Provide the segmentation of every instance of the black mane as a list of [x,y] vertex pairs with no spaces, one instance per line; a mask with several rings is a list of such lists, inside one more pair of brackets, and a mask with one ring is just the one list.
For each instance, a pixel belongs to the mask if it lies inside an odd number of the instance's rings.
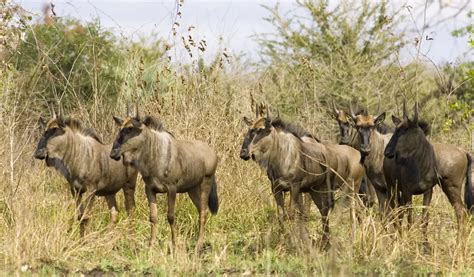
[[151,116],[146,116],[143,121],[143,125],[144,124],[148,127],[155,130],[160,131],[164,131],[163,125],[162,122],[155,118]]
[[91,137],[101,144],[105,144],[103,142],[97,133],[95,129],[91,128],[83,128],[81,121],[78,120],[73,118],[67,118],[63,120],[63,123],[74,131],[79,132],[85,136]]
[[423,131],[425,135],[429,135],[430,131],[431,131],[431,127],[429,123],[424,120],[419,120],[417,124],[418,124],[418,125]]
[[320,142],[320,140],[315,136],[300,126],[296,124],[283,121],[281,118],[277,117],[271,121],[271,123],[273,127],[278,128],[286,132],[288,132],[292,134],[301,139],[303,137],[308,137]]

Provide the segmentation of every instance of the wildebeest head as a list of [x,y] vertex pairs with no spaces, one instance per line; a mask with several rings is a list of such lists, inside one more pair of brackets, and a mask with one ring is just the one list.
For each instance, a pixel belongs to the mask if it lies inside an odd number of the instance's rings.
[[269,150],[272,144],[273,137],[271,135],[273,129],[274,129],[269,118],[260,118],[255,122],[251,128],[253,138],[250,141],[248,147],[248,153],[251,158],[255,161],[259,162],[268,158]]
[[256,134],[257,130],[255,127],[255,125],[259,120],[263,118],[268,117],[268,110],[266,105],[262,103],[260,105],[256,105],[256,116],[255,120],[253,120],[245,116],[244,115],[243,122],[248,126],[248,130],[245,136],[241,147],[240,154],[240,158],[244,160],[249,160],[250,158],[249,146]]
[[378,126],[382,124],[385,118],[385,112],[383,112],[377,116],[369,115],[366,110],[361,114],[354,114],[351,104],[350,109],[351,114],[349,120],[350,124],[354,126],[357,131],[359,135],[360,141],[360,149],[359,149],[362,154],[367,155],[370,153],[370,138],[373,132],[375,132]]
[[427,141],[426,136],[429,131],[429,125],[424,121],[418,121],[418,103],[415,104],[414,110],[414,114],[413,119],[409,120],[406,110],[406,106],[404,102],[403,107],[403,117],[404,118],[400,119],[392,114],[392,120],[396,127],[395,131],[388,144],[385,149],[384,154],[387,158],[392,158],[397,155],[403,157],[412,152],[415,148],[419,147],[420,143]]
[[340,132],[340,144],[346,145],[350,144],[351,140],[350,131],[351,126],[350,125],[350,115],[345,112],[344,110],[340,109],[339,110],[333,100],[332,105],[332,114],[338,123],[339,128]]
[[55,117],[48,121],[41,117],[39,121],[41,126],[44,130],[43,134],[38,143],[34,156],[37,159],[43,160],[49,158],[47,157],[53,158],[59,154],[61,144],[65,139],[66,127],[65,120],[61,117]]
[[123,153],[128,152],[132,152],[140,148],[144,141],[144,137],[140,136],[145,126],[142,124],[137,106],[136,114],[133,118],[129,115],[129,111],[127,108],[127,116],[123,119],[119,117],[114,116],[113,118],[115,122],[120,128],[119,132],[113,144],[112,151],[111,149],[110,157],[115,160],[120,160]]

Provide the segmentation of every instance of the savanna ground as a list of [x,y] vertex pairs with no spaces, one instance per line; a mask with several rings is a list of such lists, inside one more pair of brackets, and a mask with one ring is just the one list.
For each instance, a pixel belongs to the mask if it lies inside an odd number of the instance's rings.
[[[415,199],[415,226],[401,234],[381,226],[376,207],[358,210],[361,219],[353,236],[349,210],[339,201],[330,216],[332,248],[327,252],[301,250],[290,224],[283,233],[277,224],[276,209],[265,172],[253,162],[239,160],[239,151],[246,129],[242,121],[242,115],[252,116],[255,102],[266,101],[286,119],[299,122],[324,141],[336,142],[338,129],[328,112],[331,98],[347,109],[349,101],[357,101],[374,113],[381,98],[381,110],[397,115],[397,104],[406,97],[411,106],[416,98],[421,102],[422,116],[432,124],[431,140],[454,144],[471,151],[473,82],[472,62],[468,61],[456,67],[434,67],[418,59],[402,66],[397,60],[398,51],[408,43],[403,34],[389,35],[395,23],[403,19],[400,13],[387,11],[382,3],[356,2],[361,8],[358,13],[342,8],[333,14],[320,2],[304,2],[299,7],[308,11],[314,26],[308,27],[290,24],[273,9],[269,9],[280,40],[261,37],[262,53],[267,62],[248,70],[247,63],[220,52],[213,62],[207,64],[198,58],[203,45],[188,39],[172,44],[158,40],[138,43],[119,39],[96,23],[80,23],[73,20],[57,19],[46,14],[44,21],[33,23],[17,7],[3,2],[3,27],[5,35],[0,91],[1,103],[0,164],[1,168],[0,213],[0,272],[6,275],[23,272],[38,275],[94,273],[173,275],[206,274],[310,275],[386,274],[407,275],[419,274],[474,275],[474,236],[472,218],[468,220],[467,232],[460,243],[456,245],[456,221],[453,210],[441,190],[436,186],[430,211],[428,238],[432,248],[431,254],[423,251],[419,226],[421,214],[421,197]],[[215,148],[220,159],[217,174],[220,208],[218,214],[209,218],[206,236],[208,246],[200,258],[193,256],[197,232],[197,212],[186,195],[179,195],[177,205],[178,242],[175,256],[168,254],[169,228],[165,214],[165,196],[160,197],[158,244],[148,247],[149,228],[147,203],[142,180],[138,182],[136,196],[137,207],[133,221],[126,216],[123,206],[123,195],[119,192],[120,221],[112,227],[104,199],[96,201],[85,238],[79,238],[79,224],[74,220],[75,206],[65,180],[41,161],[34,160],[33,153],[40,135],[37,120],[40,115],[51,117],[51,108],[82,120],[85,125],[95,127],[105,142],[112,142],[117,132],[111,115],[124,115],[126,104],[139,102],[142,113],[157,116],[177,138],[203,140]],[[171,64],[168,59],[170,49],[180,46],[193,55],[188,65]],[[321,236],[320,215],[313,204],[307,226],[316,242]],[[20,31],[27,35],[22,41],[14,40]]]

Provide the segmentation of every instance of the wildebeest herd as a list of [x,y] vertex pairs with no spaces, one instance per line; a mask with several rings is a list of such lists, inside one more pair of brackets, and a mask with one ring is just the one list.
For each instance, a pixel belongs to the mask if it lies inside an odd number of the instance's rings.
[[[428,206],[431,200],[434,186],[439,184],[455,211],[458,225],[458,239],[462,232],[466,213],[462,200],[463,193],[467,213],[473,212],[473,193],[471,175],[472,157],[465,151],[453,145],[430,142],[426,136],[429,131],[429,124],[419,119],[417,103],[410,119],[404,102],[402,119],[392,115],[395,130],[390,130],[384,125],[385,111],[377,116],[369,115],[366,109],[355,113],[351,105],[348,113],[333,104],[331,111],[339,126],[340,140],[338,144],[324,143],[298,125],[286,122],[278,116],[272,117],[264,104],[257,105],[255,119],[243,117],[248,129],[243,141],[239,157],[244,160],[254,160],[266,171],[277,206],[279,223],[283,224],[287,216],[296,220],[303,240],[309,239],[304,223],[305,208],[302,202],[314,201],[321,214],[323,233],[320,246],[326,250],[329,246],[329,214],[335,203],[334,193],[339,189],[353,201],[359,198],[371,199],[371,195],[376,194],[381,219],[396,223],[399,228],[405,212],[408,211],[408,223],[412,225],[412,195],[423,194],[423,217],[421,225],[427,246]],[[34,158],[45,160],[47,166],[55,168],[68,181],[72,195],[76,200],[81,237],[84,233],[95,196],[104,196],[111,214],[111,221],[116,222],[118,212],[115,195],[120,190],[124,191],[126,211],[131,215],[135,206],[134,196],[137,176],[139,172],[144,180],[146,196],[149,204],[151,230],[150,245],[154,243],[157,232],[157,193],[167,193],[167,219],[171,229],[171,243],[174,250],[176,240],[175,211],[176,193],[187,193],[199,212],[199,231],[196,247],[196,254],[202,249],[208,210],[213,214],[217,213],[219,206],[215,174],[218,160],[216,152],[204,142],[177,139],[165,129],[160,121],[151,116],[140,116],[137,105],[136,113],[133,117],[128,109],[126,118],[113,117],[120,129],[113,144],[104,144],[93,129],[83,127],[79,120],[55,115],[48,121],[41,119],[44,132],[38,143]],[[290,213],[285,212],[284,197],[285,191],[290,193]],[[353,219],[357,216],[352,201],[351,208]],[[404,209],[394,210],[398,206],[408,206]],[[368,206],[374,199],[363,202]]]

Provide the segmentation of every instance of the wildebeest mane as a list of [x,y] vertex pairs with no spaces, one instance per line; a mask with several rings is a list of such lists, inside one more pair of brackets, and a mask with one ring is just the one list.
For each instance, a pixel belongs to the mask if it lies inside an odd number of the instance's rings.
[[82,135],[90,137],[94,139],[101,144],[105,144],[103,142],[97,133],[95,129],[91,128],[83,128],[82,124],[79,120],[72,118],[67,118],[63,120],[64,124],[74,131],[77,132],[81,133]]
[[424,120],[419,120],[417,124],[418,124],[418,125],[423,131],[425,135],[428,135],[431,129],[431,127],[429,123]]
[[152,116],[145,116],[145,117],[143,120],[143,124],[148,127],[157,131],[170,133],[169,134],[173,137],[174,137],[174,135],[165,129],[161,121],[160,121]]
[[146,116],[143,121],[143,125],[144,124],[148,127],[157,131],[162,131],[164,130],[162,122],[158,120],[151,116]]
[[290,133],[294,135],[298,138],[300,139],[303,137],[308,137],[320,142],[320,140],[315,136],[300,126],[296,124],[283,121],[281,118],[277,117],[271,121],[272,126],[276,128],[278,128],[286,132]]

